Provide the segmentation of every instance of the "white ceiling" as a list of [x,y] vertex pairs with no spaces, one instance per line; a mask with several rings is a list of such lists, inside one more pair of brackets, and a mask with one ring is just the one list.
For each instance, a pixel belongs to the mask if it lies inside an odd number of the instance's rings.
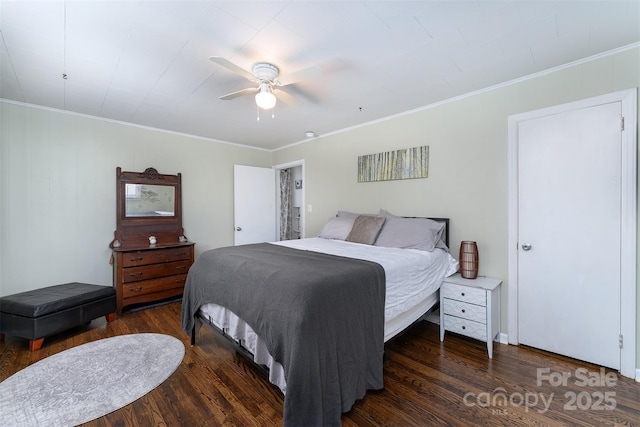
[[[235,143],[271,149],[306,140],[305,131],[311,130],[320,135],[412,110],[640,41],[640,0],[480,1],[72,1],[0,1],[0,98]],[[283,74],[314,66],[322,68],[322,77],[285,87],[286,91],[303,102],[301,106],[289,106],[278,100],[274,118],[264,110],[259,121],[252,95],[225,102],[217,97],[254,85],[248,80],[208,60],[211,55],[223,56],[249,71],[256,62],[276,63]]]

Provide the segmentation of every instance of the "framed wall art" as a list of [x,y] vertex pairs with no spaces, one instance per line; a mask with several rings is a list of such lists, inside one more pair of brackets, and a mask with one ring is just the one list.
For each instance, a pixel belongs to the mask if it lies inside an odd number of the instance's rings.
[[359,156],[358,159],[358,182],[367,182],[410,179],[428,178],[429,146],[424,146],[415,147]]

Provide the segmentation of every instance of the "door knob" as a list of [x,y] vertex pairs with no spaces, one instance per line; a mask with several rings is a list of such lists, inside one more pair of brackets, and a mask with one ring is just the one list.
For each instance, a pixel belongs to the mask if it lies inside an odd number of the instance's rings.
[[236,230],[237,231],[241,231],[242,230],[241,227],[237,227]]
[[527,243],[523,243],[525,244],[521,244],[523,245],[521,246],[524,251],[528,251],[532,248],[531,244]]

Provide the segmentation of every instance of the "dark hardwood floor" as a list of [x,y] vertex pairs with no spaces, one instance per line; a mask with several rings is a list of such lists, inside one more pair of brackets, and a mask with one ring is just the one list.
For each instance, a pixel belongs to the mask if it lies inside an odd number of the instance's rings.
[[[569,425],[573,426],[636,425],[640,424],[640,384],[613,371],[522,346],[495,345],[493,360],[488,359],[484,343],[451,334],[441,344],[437,325],[421,321],[387,347],[384,369],[385,387],[383,391],[371,391],[342,417],[344,426],[487,426],[491,425],[520,426]],[[7,336],[0,344],[0,381],[44,357],[84,343],[121,334],[152,332],[170,334],[182,340],[187,350],[183,362],[170,378],[150,393],[126,407],[86,424],[92,426],[282,426],[283,396],[244,359],[233,351],[230,345],[204,326],[199,332],[196,347],[189,347],[189,338],[180,328],[180,302],[134,312],[126,312],[110,325],[103,319],[96,319],[89,325],[46,339],[41,350],[31,353],[26,340]]]

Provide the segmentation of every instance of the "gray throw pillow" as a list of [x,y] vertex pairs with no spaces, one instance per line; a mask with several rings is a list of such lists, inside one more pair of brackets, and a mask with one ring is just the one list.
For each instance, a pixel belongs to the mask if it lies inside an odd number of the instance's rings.
[[377,216],[358,215],[355,219],[352,229],[346,239],[347,241],[371,245],[375,242],[385,222],[385,218]]

